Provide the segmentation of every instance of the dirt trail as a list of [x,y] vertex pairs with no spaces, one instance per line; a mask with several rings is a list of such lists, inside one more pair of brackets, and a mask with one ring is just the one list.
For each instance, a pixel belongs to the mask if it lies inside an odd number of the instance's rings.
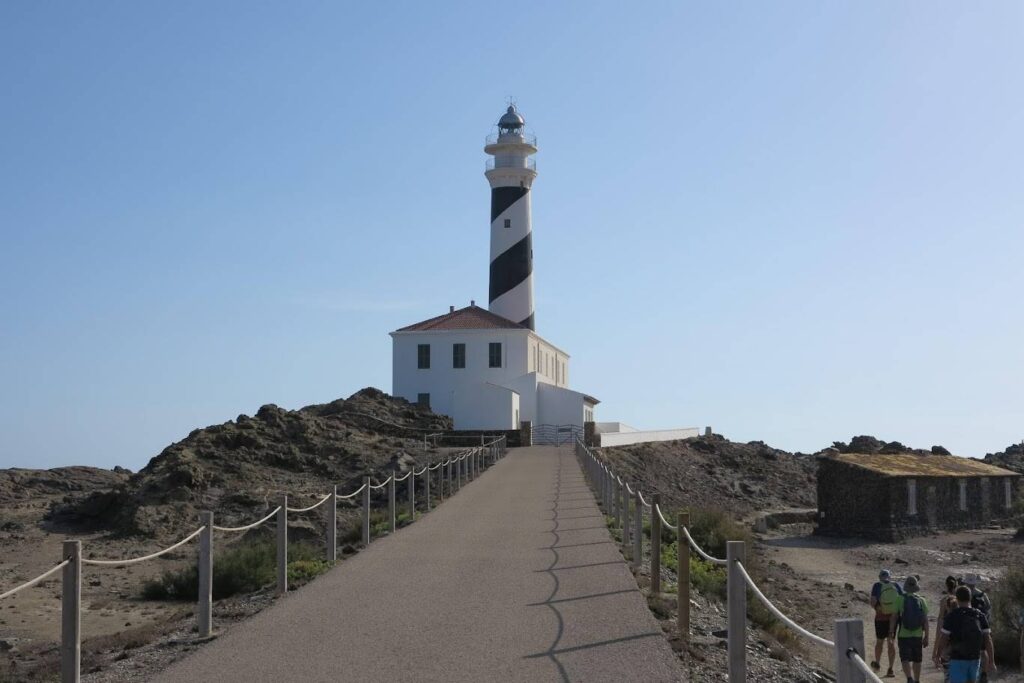
[[[946,575],[978,574],[988,581],[999,577],[1019,548],[1012,543],[1012,530],[981,530],[950,533],[914,539],[901,543],[874,543],[866,540],[834,539],[812,536],[809,525],[787,525],[781,529],[761,536],[760,540],[770,561],[808,583],[800,590],[801,598],[790,603],[793,607],[807,612],[803,617],[813,622],[818,633],[829,634],[832,620],[842,617],[858,617],[865,620],[867,647],[872,654],[875,640],[870,630],[874,614],[867,601],[869,592],[881,568],[889,568],[900,582],[910,574],[920,575],[922,593],[934,615]],[[931,648],[926,651],[921,683],[942,683],[943,675],[930,662]],[[1019,674],[1007,674],[994,680],[1009,682],[1024,680]],[[897,654],[895,681],[903,681]],[[816,599],[813,595],[825,591],[832,593],[828,599]],[[811,656],[824,663],[824,653],[814,652]],[[933,615],[929,632],[934,635],[935,624]],[[887,655],[883,652],[883,670]]]

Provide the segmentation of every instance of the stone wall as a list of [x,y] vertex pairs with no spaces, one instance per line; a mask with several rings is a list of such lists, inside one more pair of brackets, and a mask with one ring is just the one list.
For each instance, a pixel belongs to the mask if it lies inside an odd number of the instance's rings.
[[[941,530],[969,529],[1010,522],[1014,511],[1005,505],[1005,477],[962,477],[948,476],[916,477],[892,476],[823,457],[819,462],[818,479],[818,513],[816,533],[891,541]],[[961,509],[961,481],[966,485],[966,509]],[[1014,500],[1018,493],[1020,476],[1011,479]],[[910,505],[910,481],[916,489],[914,511]]]

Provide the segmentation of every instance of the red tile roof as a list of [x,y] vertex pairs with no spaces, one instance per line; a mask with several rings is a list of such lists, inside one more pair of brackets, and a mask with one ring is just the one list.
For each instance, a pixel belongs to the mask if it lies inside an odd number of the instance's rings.
[[518,324],[475,305],[472,305],[452,312],[398,329],[396,332],[443,330],[492,329],[530,329],[522,325]]

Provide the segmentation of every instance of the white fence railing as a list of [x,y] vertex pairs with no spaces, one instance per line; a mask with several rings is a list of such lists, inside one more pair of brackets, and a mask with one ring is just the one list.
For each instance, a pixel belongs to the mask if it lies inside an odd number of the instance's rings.
[[837,683],[882,682],[863,661],[864,645],[863,621],[856,619],[842,619],[834,621],[834,640],[829,640],[806,629],[787,616],[768,599],[750,576],[744,564],[746,560],[746,544],[741,541],[727,541],[725,558],[714,558],[695,542],[689,530],[689,512],[677,512],[675,526],[667,519],[661,507],[660,494],[654,493],[649,502],[637,486],[636,491],[611,468],[578,438],[575,443],[576,454],[605,514],[613,518],[615,527],[621,530],[623,554],[630,558],[634,568],[638,570],[643,560],[643,528],[645,512],[650,518],[650,560],[651,593],[661,593],[661,532],[666,527],[677,534],[677,623],[680,637],[688,641],[690,632],[690,552],[694,550],[703,560],[727,568],[727,619],[728,679],[730,683],[746,682],[747,589],[754,594],[777,619],[799,635],[818,645],[833,650]]
[[[362,541],[364,546],[371,542],[371,491],[388,487],[388,522],[390,533],[396,532],[396,483],[407,480],[409,521],[416,521],[416,479],[422,477],[426,511],[431,511],[433,497],[442,502],[446,494],[450,497],[507,453],[507,439],[503,436],[432,465],[427,465],[398,478],[394,472],[383,482],[374,485],[368,476],[359,488],[347,495],[338,495],[336,486],[317,502],[307,507],[289,508],[287,494],[280,495],[278,506],[259,520],[245,526],[225,527],[215,525],[213,511],[200,511],[200,526],[172,545],[150,554],[133,558],[99,560],[83,558],[81,540],[63,541],[61,561],[45,572],[0,595],[0,599],[8,598],[45,580],[62,570],[61,619],[61,683],[79,683],[81,667],[81,586],[83,566],[124,566],[143,562],[165,555],[199,537],[198,573],[197,629],[200,639],[212,634],[213,537],[215,532],[228,533],[243,532],[259,526],[276,517],[276,590],[279,595],[288,591],[287,560],[288,540],[287,515],[308,513],[327,503],[326,558],[331,564],[337,560],[337,501],[352,498],[362,492]],[[431,483],[436,470],[436,496],[431,496]]]

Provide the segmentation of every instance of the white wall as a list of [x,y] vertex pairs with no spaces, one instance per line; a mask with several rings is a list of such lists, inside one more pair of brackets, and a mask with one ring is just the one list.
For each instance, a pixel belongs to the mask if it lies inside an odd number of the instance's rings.
[[698,428],[684,428],[680,429],[647,431],[640,431],[616,433],[612,432],[600,434],[600,447],[606,447],[627,445],[641,443],[676,440],[696,437],[700,434]]
[[[490,329],[486,330],[455,330],[449,331],[392,333],[393,347],[393,375],[392,394],[416,402],[418,393],[429,393],[433,411],[457,418],[454,412],[454,394],[461,389],[477,391],[480,384],[489,383],[501,386],[525,373],[528,329]],[[466,368],[452,368],[452,348],[455,343],[466,343]],[[488,368],[490,342],[502,342],[502,368]],[[419,344],[428,344],[432,347],[430,369],[418,369],[417,348]]]
[[582,427],[584,420],[584,395],[579,392],[540,382],[538,386],[538,408],[535,424],[566,425],[576,425]]
[[569,379],[569,355],[533,333],[528,342],[528,371],[537,372],[539,381],[564,388],[568,387]]
[[513,429],[518,427],[515,421],[516,412],[520,409],[519,395],[510,389],[486,383],[456,389],[453,399],[454,428],[471,430],[482,429]]
[[595,422],[595,431],[601,434],[610,432],[614,433],[627,432],[637,432],[637,429],[620,422]]

